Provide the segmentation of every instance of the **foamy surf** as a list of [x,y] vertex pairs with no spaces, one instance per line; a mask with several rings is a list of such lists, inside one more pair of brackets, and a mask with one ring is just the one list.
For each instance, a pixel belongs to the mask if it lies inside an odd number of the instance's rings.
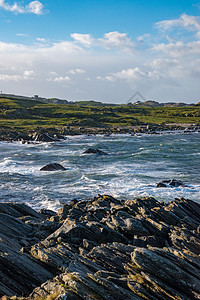
[[[200,202],[200,181],[199,174],[200,158],[199,153],[200,143],[199,134],[176,134],[165,134],[159,135],[143,135],[139,137],[130,135],[92,136],[80,136],[68,137],[63,141],[52,143],[25,144],[0,142],[0,174],[1,178],[0,195],[0,201],[13,201],[26,202],[35,208],[46,208],[56,210],[60,207],[74,198],[86,200],[98,194],[108,194],[121,199],[131,199],[135,197],[151,196],[163,201],[170,201],[177,197],[184,197]],[[157,188],[156,184],[160,181],[173,178],[181,180],[190,187],[166,188]],[[47,172],[39,170],[45,165],[53,162],[60,163],[65,167],[66,171]],[[82,154],[89,147],[97,148],[108,153],[108,155]]]

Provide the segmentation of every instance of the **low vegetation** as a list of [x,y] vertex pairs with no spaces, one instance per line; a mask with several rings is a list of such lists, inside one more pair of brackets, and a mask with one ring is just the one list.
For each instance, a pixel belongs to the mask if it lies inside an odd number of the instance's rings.
[[179,107],[138,107],[131,105],[98,105],[98,102],[90,101],[91,102],[81,101],[74,104],[61,104],[43,103],[34,100],[16,99],[8,99],[0,98],[0,126],[19,129],[33,129],[37,127],[43,127],[48,128],[53,126],[59,128],[67,126],[100,127],[123,127],[144,124],[178,123],[193,123],[200,124],[200,106],[198,105]]

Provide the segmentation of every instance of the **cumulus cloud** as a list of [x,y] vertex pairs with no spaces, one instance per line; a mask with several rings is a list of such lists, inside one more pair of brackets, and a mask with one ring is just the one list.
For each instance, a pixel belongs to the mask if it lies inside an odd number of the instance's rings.
[[116,80],[116,78],[115,77],[111,75],[108,75],[104,77],[102,76],[97,76],[96,79],[99,80],[106,81],[115,82]]
[[116,78],[123,79],[127,79],[129,80],[141,78],[143,75],[144,77],[144,73],[139,67],[135,67],[135,68],[124,69],[121,71],[113,74]]
[[191,32],[191,31],[196,32],[197,37],[200,37],[200,17],[198,16],[190,16],[184,13],[184,14],[181,15],[180,18],[171,20],[164,20],[156,23],[156,27],[163,31],[168,31],[173,30],[179,28],[179,27]]
[[[180,35],[175,35],[173,39],[169,36],[163,44],[163,38],[159,41],[160,33],[153,37],[145,34],[134,41],[125,33],[113,31],[96,38],[89,34],[72,33],[73,40],[68,39],[54,43],[41,37],[36,39],[39,43],[28,45],[0,42],[0,75],[1,89],[10,92],[10,88],[21,94],[39,94],[45,97],[55,96],[67,99],[93,99],[111,102],[119,102],[129,98],[133,90],[138,90],[148,98],[158,100],[162,97],[170,102],[178,97],[178,101],[185,101],[199,97],[200,55],[200,41],[192,34],[189,42],[184,39],[179,39]],[[190,20],[197,20],[195,18],[184,18],[184,27],[196,33],[199,27]],[[160,23],[160,28],[173,28],[175,22],[170,23]],[[137,47],[138,42],[145,41],[145,47]],[[152,47],[152,37],[155,41]],[[176,25],[177,30],[181,25]],[[180,29],[180,34],[184,32]],[[129,54],[124,55],[124,51]]]
[[20,5],[16,4],[18,3],[10,4],[4,0],[0,0],[0,8],[5,9],[3,10],[9,11],[14,13],[18,13],[22,14],[27,13],[32,13],[38,15],[40,15],[44,13],[44,8],[43,4],[39,1],[33,1],[29,3],[29,4],[25,6]]
[[80,68],[75,68],[77,69],[72,69],[68,71],[68,73],[73,75],[78,74],[82,74],[86,73],[86,71]]
[[0,74],[0,81],[21,81],[25,80],[32,79],[32,74],[33,76],[34,72],[33,70],[26,70],[21,74]]
[[153,50],[158,51],[164,52],[166,54],[173,57],[187,57],[193,55],[200,55],[200,41],[195,41],[187,43],[185,43],[181,41],[177,41],[177,42],[165,44],[166,43],[161,43],[153,46]]
[[49,81],[52,81],[60,83],[67,82],[71,80],[69,76],[61,76],[57,77]]
[[117,48],[127,50],[125,51],[129,51],[133,49],[134,44],[131,40],[127,35],[126,33],[121,33],[117,31],[113,31],[115,32],[111,32],[104,34],[104,37],[97,40],[97,44],[98,43],[107,49]]
[[71,34],[71,37],[77,42],[83,45],[88,48],[91,48],[92,46],[97,47],[102,47],[108,50],[113,49],[123,50],[129,52],[133,51],[134,44],[131,40],[126,33],[121,33],[117,31],[112,31],[114,32],[109,32],[104,34],[102,38],[94,38],[89,34],[81,34],[75,33]]
[[31,13],[39,15],[43,14],[43,10],[44,8],[43,4],[39,1],[33,1],[29,3],[25,8],[26,11]]
[[15,3],[11,5],[4,1],[5,0],[0,0],[0,7],[8,11],[13,12],[20,13],[24,13],[25,10],[24,7],[19,6],[17,3]]
[[74,33],[70,35],[72,36],[71,37],[77,42],[78,42],[86,47],[88,47],[88,48],[92,46],[94,40],[93,39],[90,34],[84,34]]

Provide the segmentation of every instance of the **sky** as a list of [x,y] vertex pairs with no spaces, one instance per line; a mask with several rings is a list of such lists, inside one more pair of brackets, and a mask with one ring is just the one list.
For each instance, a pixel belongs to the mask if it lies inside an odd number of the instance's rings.
[[164,102],[177,102],[196,103],[200,101],[200,2],[191,0],[151,0],[58,0],[22,1],[0,0],[0,90],[4,93],[32,96],[36,94],[46,98],[57,98],[75,101],[80,100],[93,100],[111,103],[123,103],[134,102],[140,99],[140,93],[143,99]]

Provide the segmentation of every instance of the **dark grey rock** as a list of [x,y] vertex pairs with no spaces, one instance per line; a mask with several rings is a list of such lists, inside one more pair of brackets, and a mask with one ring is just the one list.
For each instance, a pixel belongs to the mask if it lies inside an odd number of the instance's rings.
[[158,187],[188,187],[188,186],[184,184],[181,180],[171,179],[173,180],[163,180],[163,181],[158,183],[157,186]]
[[57,163],[50,163],[52,164],[48,164],[41,168],[40,171],[56,171],[61,170],[63,171],[67,169],[65,168],[61,165]]
[[17,249],[12,249],[13,245],[7,246],[1,240],[0,245],[0,266],[1,264],[0,273],[1,283],[3,286],[3,288],[0,292],[0,296],[4,296],[3,295],[6,289],[8,290],[7,294],[8,296],[28,294],[33,290],[33,288],[39,285],[43,282],[52,277],[53,275],[39,264],[29,255],[20,253]]
[[43,216],[39,213],[34,210],[29,206],[23,203],[1,202],[3,203],[0,203],[0,213],[4,213],[10,215],[14,217],[31,216],[41,219],[43,219]]
[[36,212],[25,205],[7,204],[0,205],[0,276],[4,279],[0,281],[0,295],[31,295],[21,299],[24,300],[52,297],[59,299],[123,299],[146,299],[157,300],[180,299],[187,300],[200,298],[199,276],[200,272],[199,252],[200,246],[200,231],[199,227],[200,211],[200,204],[183,198],[167,203],[161,203],[152,198],[145,198],[122,201],[116,199],[108,195],[99,195],[88,201],[73,200],[69,205],[67,204],[56,214],[46,211]]
[[35,135],[34,139],[35,141],[46,142],[52,142],[59,141],[59,139],[52,137],[48,134],[44,133],[39,133]]
[[170,292],[170,287],[174,290],[186,295],[190,299],[194,299],[194,292],[200,295],[199,274],[198,270],[190,264],[189,264],[179,257],[178,260],[175,255],[166,251],[162,249],[154,248],[150,249],[140,248],[136,248],[133,252],[131,256],[132,258],[132,262],[138,266],[143,273],[152,274],[160,280],[164,282],[168,287],[168,292]]
[[82,153],[84,154],[94,154],[105,155],[109,155],[107,153],[99,149],[95,148],[89,148]]

